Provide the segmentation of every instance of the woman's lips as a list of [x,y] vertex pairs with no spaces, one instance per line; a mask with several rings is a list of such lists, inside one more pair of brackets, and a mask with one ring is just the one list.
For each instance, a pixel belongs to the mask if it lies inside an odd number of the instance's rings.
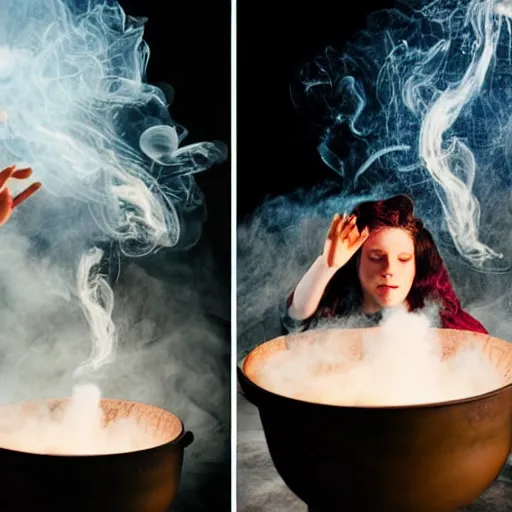
[[377,293],[380,295],[384,295],[382,296],[389,294],[393,291],[395,291],[398,287],[399,286],[389,285],[379,285],[377,288]]

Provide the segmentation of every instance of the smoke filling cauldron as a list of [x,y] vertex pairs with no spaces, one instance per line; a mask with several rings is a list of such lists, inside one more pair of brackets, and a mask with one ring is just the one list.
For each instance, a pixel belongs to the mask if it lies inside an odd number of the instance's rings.
[[468,398],[421,405],[377,406],[366,407],[325,405],[287,397],[265,389],[261,372],[265,362],[274,355],[288,349],[291,342],[314,343],[336,332],[342,343],[350,343],[351,349],[361,347],[362,335],[369,335],[370,329],[326,329],[279,337],[261,344],[255,348],[242,360],[237,372],[243,395],[258,409],[269,452],[276,469],[285,483],[309,508],[310,512],[333,512],[337,510],[399,512],[452,512],[475,501],[495,480],[504,466],[512,448],[512,345],[502,340],[485,335],[454,330],[431,329],[442,345],[442,358],[448,358],[469,343],[478,343],[493,365],[504,377],[504,385],[496,390]]
[[[19,512],[50,509],[54,512],[104,511],[109,512],[162,512],[167,511],[177,495],[180,482],[184,450],[193,440],[192,432],[185,431],[181,420],[170,412],[152,405],[121,400],[101,399],[105,425],[124,418],[135,421],[146,436],[149,432],[152,443],[148,448],[124,453],[111,453],[96,455],[55,455],[32,453],[0,448],[0,511],[5,512]],[[45,403],[52,413],[65,405],[68,400],[55,399],[42,402],[28,402],[0,407],[0,415],[16,413],[27,415],[33,408]]]

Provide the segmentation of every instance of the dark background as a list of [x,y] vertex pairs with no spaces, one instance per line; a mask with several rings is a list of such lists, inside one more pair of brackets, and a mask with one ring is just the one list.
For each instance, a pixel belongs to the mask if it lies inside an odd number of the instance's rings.
[[217,0],[210,2],[203,0],[170,1],[154,0],[119,0],[127,15],[148,17],[143,39],[149,44],[150,52],[147,74],[147,81],[152,84],[163,83],[169,84],[174,90],[175,96],[169,111],[174,120],[190,131],[185,143],[220,140],[229,146],[228,160],[196,176],[196,180],[205,197],[208,216],[200,246],[207,244],[212,248],[224,282],[230,282],[231,163],[230,131],[231,117],[231,5],[229,0]]
[[[150,273],[164,279],[168,267],[187,268],[195,275],[199,292],[205,298],[203,308],[212,326],[230,348],[231,203],[231,5],[229,0],[202,1],[118,0],[127,15],[148,18],[143,36],[150,49],[146,80],[152,84],[166,83],[174,89],[174,100],[170,107],[171,117],[190,132],[184,143],[220,140],[228,146],[228,160],[194,176],[204,196],[208,215],[201,238],[195,247],[185,252],[164,251],[139,263]],[[201,484],[196,491],[202,495],[196,501],[201,502],[204,510],[230,511],[231,492],[229,439],[226,439],[225,459],[216,466],[208,481]],[[219,372],[225,373],[226,403],[222,410],[216,411],[223,424],[229,424],[230,406],[229,358],[219,361]],[[212,254],[214,262],[204,269],[206,254]]]
[[256,8],[254,3],[238,2],[238,18],[237,65],[238,69],[237,92],[237,220],[241,221],[249,214],[268,196],[290,192],[301,186],[308,186],[334,176],[320,160],[316,148],[318,140],[311,124],[298,114],[291,100],[290,88],[294,75],[302,64],[322,51],[329,45],[341,50],[344,42],[365,27],[366,16],[373,11],[391,7],[396,3],[392,0],[342,1],[315,0],[299,7],[299,3],[287,1],[273,3],[274,9]]

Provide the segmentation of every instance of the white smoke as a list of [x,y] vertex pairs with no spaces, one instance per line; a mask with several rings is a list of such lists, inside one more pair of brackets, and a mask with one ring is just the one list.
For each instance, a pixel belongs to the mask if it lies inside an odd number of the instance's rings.
[[[0,2],[0,165],[30,165],[43,188],[16,211],[14,216],[0,231],[0,403],[4,404],[44,398],[69,397],[76,383],[98,384],[102,396],[146,402],[168,409],[179,417],[196,438],[186,451],[181,494],[176,505],[177,510],[202,510],[210,496],[225,496],[229,407],[226,358],[229,349],[225,312],[205,300],[219,289],[209,247],[199,245],[205,216],[203,196],[193,176],[226,159],[226,145],[217,141],[185,144],[188,133],[169,113],[169,95],[145,81],[149,50],[143,38],[145,20],[128,16],[115,1],[28,0]],[[154,253],[162,248],[187,251],[182,258],[171,252]],[[155,265],[151,276],[148,261]]]
[[258,372],[258,384],[275,393],[311,402],[343,406],[388,406],[426,404],[461,399],[485,393],[497,389],[505,384],[504,376],[494,367],[479,341],[463,347],[452,357],[444,359],[442,343],[431,329],[428,317],[424,314],[408,313],[403,309],[388,312],[378,329],[370,329],[355,347],[344,335],[343,330],[333,328],[310,331],[313,335],[310,339],[291,338],[288,350],[282,351],[268,358]]

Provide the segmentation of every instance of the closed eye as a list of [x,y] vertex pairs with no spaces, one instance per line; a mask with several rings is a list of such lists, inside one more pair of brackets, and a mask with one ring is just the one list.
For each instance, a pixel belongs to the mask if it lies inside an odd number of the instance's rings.
[[[369,260],[373,262],[379,262],[384,260],[385,258],[385,256],[377,255],[371,255],[370,257],[369,255]],[[412,257],[412,256],[408,257],[404,257],[398,258],[400,262],[405,263],[411,261]]]

